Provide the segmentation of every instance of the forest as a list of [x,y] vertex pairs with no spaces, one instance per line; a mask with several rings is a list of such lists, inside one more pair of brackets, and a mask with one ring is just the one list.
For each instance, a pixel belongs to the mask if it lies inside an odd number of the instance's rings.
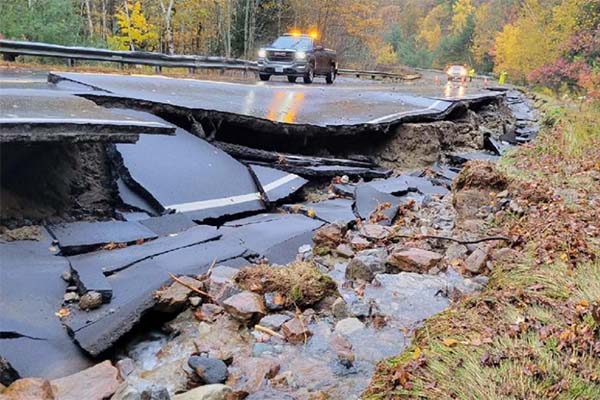
[[450,63],[463,63],[473,66],[479,73],[506,72],[513,82],[539,83],[556,91],[581,89],[598,94],[600,77],[600,0],[268,0],[0,0],[0,35],[9,39],[36,41],[60,44],[94,46],[125,50],[141,50],[183,54],[204,54],[255,59],[257,50],[282,33],[293,29],[318,31],[324,44],[336,50],[342,63],[349,67],[390,68],[401,65],[429,68],[441,68]]

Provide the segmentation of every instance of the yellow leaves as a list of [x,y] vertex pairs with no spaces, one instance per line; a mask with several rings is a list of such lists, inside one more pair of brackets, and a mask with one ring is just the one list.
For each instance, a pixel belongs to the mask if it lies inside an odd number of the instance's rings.
[[459,0],[453,5],[452,28],[452,32],[456,34],[462,31],[466,27],[469,17],[475,12],[475,8],[471,0]]
[[55,314],[58,318],[62,319],[67,318],[70,314],[70,310],[66,308],[60,308]]
[[412,358],[414,360],[418,360],[421,355],[422,351],[421,351],[420,347],[416,347],[413,353]]
[[135,50],[154,50],[158,42],[159,36],[155,26],[148,22],[142,10],[142,6],[139,0],[136,0],[133,4],[127,3],[127,9],[123,8],[115,15],[119,29],[119,34],[110,37],[108,41],[110,46],[119,50],[128,50],[132,48]]

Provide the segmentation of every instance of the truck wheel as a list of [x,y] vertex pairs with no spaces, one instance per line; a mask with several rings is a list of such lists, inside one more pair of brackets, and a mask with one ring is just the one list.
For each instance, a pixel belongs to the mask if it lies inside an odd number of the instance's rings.
[[296,83],[297,79],[297,77],[295,76],[287,76],[288,82],[292,83]]
[[308,71],[306,71],[304,75],[303,80],[305,84],[310,84],[313,82],[314,78],[314,67],[311,65],[310,64]]
[[336,78],[336,74],[335,67],[333,66],[331,66],[330,71],[327,73],[326,78],[326,83],[329,84],[333,84]]
[[259,74],[259,77],[261,81],[269,81],[270,77],[270,75],[268,74]]

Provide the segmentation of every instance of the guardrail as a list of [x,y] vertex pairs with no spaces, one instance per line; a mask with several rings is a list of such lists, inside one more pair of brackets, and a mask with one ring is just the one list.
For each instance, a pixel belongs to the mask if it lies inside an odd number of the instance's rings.
[[[46,57],[53,57],[66,59],[69,66],[74,66],[76,60],[110,62],[125,64],[145,65],[154,66],[159,72],[162,67],[187,68],[192,72],[198,69],[237,70],[247,72],[257,72],[257,62],[239,59],[230,59],[222,57],[186,55],[170,55],[159,53],[139,51],[118,51],[94,48],[66,46],[35,42],[29,42],[0,39],[0,53],[4,54],[6,59],[12,60],[19,55]],[[369,76],[373,79],[380,78],[405,79],[418,79],[419,75],[408,75],[378,71],[343,69],[338,69],[338,73],[342,75],[348,75],[360,77]]]

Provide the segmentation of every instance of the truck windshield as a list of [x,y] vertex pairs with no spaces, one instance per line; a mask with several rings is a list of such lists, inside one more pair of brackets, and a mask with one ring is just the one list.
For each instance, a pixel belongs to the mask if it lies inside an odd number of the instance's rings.
[[277,39],[272,43],[271,47],[275,48],[286,49],[304,50],[308,50],[312,48],[312,39],[305,37],[282,36]]

